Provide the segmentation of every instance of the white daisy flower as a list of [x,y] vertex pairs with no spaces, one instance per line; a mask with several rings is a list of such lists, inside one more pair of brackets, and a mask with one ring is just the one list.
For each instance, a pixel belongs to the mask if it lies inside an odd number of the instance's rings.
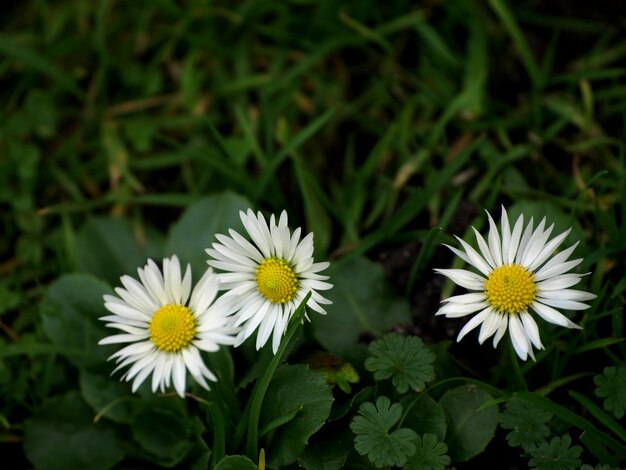
[[174,256],[163,260],[163,275],[157,265],[150,259],[143,269],[138,269],[140,282],[127,275],[120,277],[124,288],[118,287],[114,290],[118,296],[104,295],[105,306],[112,314],[99,319],[108,322],[105,326],[117,329],[124,333],[109,336],[99,341],[100,345],[116,343],[131,343],[109,357],[119,364],[113,372],[130,365],[121,380],[133,381],[132,388],[133,393],[152,373],[152,392],[163,391],[173,383],[176,392],[184,398],[187,369],[200,385],[209,390],[206,379],[217,382],[215,374],[208,369],[200,356],[200,351],[215,352],[222,345],[233,345],[238,330],[232,326],[232,303],[216,297],[219,289],[219,280],[216,274],[209,268],[191,292],[191,270],[188,264],[183,277],[178,257]]
[[460,341],[468,332],[480,325],[479,344],[494,335],[493,343],[494,349],[508,328],[515,351],[523,361],[529,356],[534,359],[533,348],[543,349],[537,324],[529,310],[549,323],[571,328],[581,328],[555,309],[580,310],[586,309],[590,306],[582,302],[596,298],[594,294],[569,288],[579,282],[583,274],[568,272],[579,264],[583,259],[567,260],[579,243],[553,256],[554,252],[567,236],[571,228],[549,241],[554,224],[547,228],[545,217],[533,231],[533,219],[524,227],[523,214],[519,217],[511,231],[506,210],[502,207],[501,234],[488,211],[490,228],[487,241],[474,229],[479,251],[457,237],[464,251],[448,246],[455,254],[478,270],[481,274],[463,269],[435,269],[458,285],[474,292],[448,298],[436,314],[452,318],[475,314],[460,331],[456,341]]
[[207,264],[224,272],[220,274],[221,288],[229,290],[223,297],[235,297],[238,312],[235,316],[235,326],[242,326],[237,345],[249,338],[257,328],[256,346],[257,350],[264,346],[272,333],[272,350],[276,353],[282,337],[286,330],[291,317],[306,295],[312,292],[306,306],[321,314],[327,313],[320,304],[332,303],[316,291],[331,289],[331,283],[324,282],[328,276],[318,274],[329,266],[328,262],[313,263],[313,232],[300,239],[301,229],[297,227],[292,234],[288,227],[287,213],[283,211],[276,225],[274,214],[270,217],[269,226],[261,213],[254,214],[249,208],[247,213],[239,212],[242,222],[253,243],[251,243],[233,229],[229,230],[230,237],[222,234],[215,235],[218,241],[206,250],[211,258]]

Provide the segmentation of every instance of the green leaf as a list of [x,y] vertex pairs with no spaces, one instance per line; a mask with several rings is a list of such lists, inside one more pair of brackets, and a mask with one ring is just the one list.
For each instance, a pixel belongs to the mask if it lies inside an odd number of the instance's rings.
[[302,453],[310,437],[319,430],[329,416],[333,399],[332,394],[324,379],[320,374],[310,370],[304,365],[285,365],[277,370],[266,392],[261,413],[261,422],[263,427],[279,418],[298,410],[297,414],[289,421],[275,430],[271,438],[271,452],[268,452],[268,465],[274,467],[281,467],[295,462]]
[[541,408],[518,397],[512,397],[508,402],[505,410],[500,417],[500,423],[502,428],[512,430],[507,434],[506,439],[510,446],[515,447],[521,446],[526,451],[534,445],[542,441],[549,436],[550,431],[545,424],[552,419],[553,415],[549,412]]
[[420,338],[415,336],[404,336],[394,333],[371,343],[369,349],[373,357],[369,357],[365,362],[365,369],[374,372],[374,378],[379,381],[392,377],[392,382],[397,391],[402,394],[406,393],[410,388],[415,391],[422,391],[426,383],[432,381],[435,377],[434,369],[432,364],[435,360],[435,355],[425,346]]
[[353,449],[352,434],[341,422],[334,426],[326,424],[322,431],[315,434],[298,460],[298,464],[308,470],[340,470],[346,467],[346,463],[348,456]]
[[111,468],[125,457],[123,443],[111,428],[102,423],[93,424],[93,413],[76,392],[71,392],[66,395],[51,399],[26,422],[24,438],[24,448],[27,456],[36,468],[41,470],[94,469]]
[[130,423],[133,409],[131,403],[133,396],[130,391],[130,387],[126,383],[122,383],[110,377],[92,373],[85,370],[81,370],[79,379],[81,392],[82,396],[98,416],[120,423]]
[[450,464],[451,460],[447,454],[448,448],[446,444],[439,441],[435,435],[429,434],[425,434],[422,436],[417,435],[417,449],[415,455],[409,458],[408,462],[403,468],[407,470],[445,470],[446,466]]
[[311,369],[319,372],[323,375],[329,385],[333,386],[337,384],[344,393],[351,393],[351,383],[358,383],[360,378],[357,372],[351,364],[344,361],[340,358],[323,351],[318,351],[304,359]]
[[220,460],[220,462],[216,465],[214,470],[257,470],[260,468],[247,457],[238,455],[232,456],[227,456]]
[[205,249],[209,248],[216,241],[215,234],[220,233],[227,233],[231,228],[239,232],[243,229],[238,211],[244,211],[251,207],[251,203],[246,199],[234,193],[224,192],[203,198],[192,204],[186,209],[178,221],[171,227],[166,244],[165,256],[177,254],[182,263],[191,263],[194,279],[199,279],[207,268]]
[[137,412],[131,425],[133,438],[148,454],[152,460],[163,466],[170,467],[175,465],[183,460],[192,447],[193,441],[192,433],[195,427],[184,411],[182,405],[177,405],[167,408],[165,402],[157,405],[156,400],[145,401],[143,408]]
[[158,236],[151,231],[149,237],[134,230],[132,225],[127,219],[108,217],[99,217],[88,220],[81,228],[76,237],[76,270],[92,274],[114,286],[119,284],[121,276],[125,274],[134,275],[137,268],[144,265],[149,257],[160,259],[161,251],[159,244],[154,240]]
[[475,385],[463,385],[446,392],[441,398],[439,402],[445,410],[448,423],[448,436],[446,440],[448,444],[451,458],[456,462],[466,461],[482,452],[494,436],[498,421],[498,408],[494,406],[477,411],[481,405],[493,399],[491,395]]
[[[44,297],[40,310],[44,331],[54,345],[70,352],[67,356],[72,363],[79,367],[88,367],[103,366],[112,349],[108,347],[98,346],[98,341],[111,333],[98,318],[107,314],[102,298],[104,294],[112,293],[110,288],[104,283],[90,276],[79,274],[70,274],[61,277],[49,286]],[[81,354],[71,354],[72,350]]]
[[411,405],[407,409],[402,425],[410,428],[420,435],[427,434],[434,434],[439,440],[443,441],[446,435],[447,427],[445,412],[442,406],[434,400],[428,395],[424,393],[414,400]]
[[598,397],[605,398],[604,403],[605,410],[612,412],[617,419],[621,419],[624,415],[626,411],[626,367],[622,366],[618,367],[606,367],[601,375],[594,376],[594,382],[596,385],[595,393]]
[[315,315],[311,318],[316,340],[327,350],[342,357],[353,348],[362,334],[380,335],[397,324],[411,321],[408,303],[395,295],[385,279],[385,275],[381,266],[364,258],[354,258],[337,266],[332,264],[329,273],[333,287],[325,296],[334,303],[326,307],[327,315]]
[[570,447],[572,442],[569,435],[565,435],[561,437],[555,437],[549,442],[543,442],[530,448],[529,452],[532,456],[529,462],[529,467],[541,470],[565,470],[576,469],[580,466],[581,462],[580,456],[583,449],[579,446]]
[[351,422],[350,427],[355,434],[355,448],[359,454],[364,455],[377,467],[390,466],[403,466],[407,461],[407,457],[413,456],[416,450],[414,442],[418,434],[408,428],[400,428],[390,433],[390,428],[398,422],[402,414],[402,406],[397,403],[391,404],[390,399],[384,396],[379,396],[375,405],[369,401],[361,405],[358,412],[361,416],[356,416]]

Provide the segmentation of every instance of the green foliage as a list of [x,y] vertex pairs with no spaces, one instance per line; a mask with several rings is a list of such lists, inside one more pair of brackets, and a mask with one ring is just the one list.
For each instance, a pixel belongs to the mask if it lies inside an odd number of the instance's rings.
[[88,220],[77,234],[76,239],[76,270],[88,273],[108,282],[112,286],[118,286],[121,275],[135,275],[138,267],[143,267],[149,257],[160,259],[161,250],[154,236],[147,237],[145,233],[133,229],[131,223],[126,219],[106,217],[108,218],[95,218]]
[[594,380],[597,387],[594,392],[598,397],[605,398],[604,403],[605,410],[612,412],[616,418],[621,419],[624,415],[626,411],[626,367],[620,366],[618,367],[606,367],[601,375],[595,375]]
[[358,412],[360,416],[353,417],[350,427],[355,435],[355,449],[362,455],[367,455],[368,459],[378,468],[385,466],[402,466],[407,462],[407,458],[415,454],[416,448],[415,441],[417,434],[409,428],[399,428],[391,431],[392,427],[399,421],[402,413],[402,406],[397,403],[392,404],[388,397],[381,396],[376,399],[376,403],[366,402],[360,406]]
[[[140,2],[40,0],[8,3],[0,37],[0,227],[0,439],[6,462],[18,468],[258,468],[256,450],[243,457],[251,394],[269,366],[272,351],[224,348],[218,354],[202,356],[220,379],[209,392],[191,387],[193,398],[154,397],[147,384],[134,395],[106,359],[117,347],[96,345],[99,339],[112,333],[97,318],[105,314],[100,297],[147,260],[175,254],[192,265],[196,281],[206,268],[205,252],[217,233],[241,229],[238,210],[251,207],[267,214],[288,210],[291,227],[315,233],[316,261],[331,261],[328,315],[307,311],[309,320],[281,359],[295,365],[320,348],[343,359],[345,365],[322,372],[333,389],[302,366],[284,375],[301,398],[290,395],[285,407],[269,399],[288,385],[273,382],[262,405],[263,416],[254,433],[275,468],[302,465],[309,470],[340,468],[369,469],[373,464],[354,450],[350,421],[362,404],[386,395],[406,411],[389,431],[412,430],[415,453],[405,467],[425,452],[447,444],[452,466],[507,443],[538,453],[553,435],[570,434],[555,444],[564,454],[581,448],[596,470],[625,468],[624,371],[626,349],[623,312],[626,281],[620,262],[626,247],[626,148],[623,119],[626,42],[620,2],[605,2],[602,8],[582,2],[552,2],[545,9],[530,1],[407,2],[346,1]],[[481,229],[483,209],[493,210],[504,202],[513,218],[521,213],[555,222],[554,234],[573,227],[562,247],[581,241],[571,257],[584,259],[576,272],[589,274],[573,287],[598,294],[592,308],[576,316],[584,330],[569,330],[537,320],[545,349],[532,361],[512,365],[486,344],[480,348],[469,339],[451,346],[460,323],[432,315],[450,289],[431,269],[448,267],[449,253],[439,247],[455,234],[471,240],[471,224]],[[437,356],[433,379],[406,374],[409,357],[395,358],[381,336],[391,331],[420,337]],[[506,430],[490,445],[496,410],[512,392],[499,423]],[[370,354],[371,375],[364,366],[370,344],[381,345],[382,354]],[[475,383],[479,392],[459,391],[458,383]],[[537,468],[551,468],[540,454]],[[595,375],[596,396],[587,386]]]
[[541,470],[566,470],[575,469],[579,467],[581,463],[580,456],[583,449],[579,446],[571,446],[572,442],[569,435],[565,435],[561,437],[554,437],[549,443],[545,441],[537,445],[532,446],[529,451],[532,457],[529,461],[529,467]]
[[328,291],[327,297],[334,303],[326,308],[328,314],[323,316],[313,316],[312,323],[315,338],[326,350],[343,357],[352,350],[357,343],[360,335],[365,334],[379,335],[394,325],[409,321],[408,303],[394,295],[385,278],[382,268],[378,265],[363,258],[355,258],[336,266],[332,265],[329,274],[334,284],[333,290]]
[[429,434],[425,434],[422,436],[417,435],[416,452],[408,461],[404,468],[410,470],[444,470],[450,464],[451,460],[447,454],[448,448],[446,444],[439,441],[435,435]]
[[465,461],[481,453],[494,436],[498,421],[498,411],[496,406],[479,409],[479,407],[493,398],[489,393],[473,385],[462,385],[446,392],[438,402],[445,409],[448,426],[448,432],[446,440],[449,448],[449,453],[453,461]]
[[112,428],[104,423],[94,424],[91,411],[75,391],[68,394],[51,399],[27,421],[24,437],[24,443],[26,454],[33,465],[37,468],[45,470],[59,470],[71,468],[94,469],[110,468],[123,459],[126,453],[123,441]]
[[329,385],[333,386],[336,385],[345,393],[351,393],[351,385],[359,382],[360,378],[358,373],[350,363],[342,361],[340,358],[324,352],[317,352],[307,358],[307,362],[312,369],[321,373],[324,377]]
[[79,274],[70,274],[61,277],[52,283],[47,290],[41,306],[41,315],[43,327],[46,334],[50,339],[70,361],[78,367],[95,367],[101,365],[111,352],[111,348],[104,348],[97,345],[98,341],[109,334],[98,318],[107,314],[102,298],[104,294],[108,294],[112,292],[106,284],[90,276]]
[[435,435],[441,442],[445,439],[447,428],[446,415],[443,407],[426,393],[423,393],[416,399],[411,400],[410,404],[406,411],[402,424],[416,431],[419,435],[430,434]]
[[549,412],[523,400],[517,397],[512,397],[507,403],[506,408],[500,416],[500,425],[505,429],[510,430],[506,437],[507,441],[511,447],[516,447],[521,446],[524,450],[528,451],[530,447],[542,441],[549,436],[550,431],[546,423],[552,419],[553,415]]
[[226,456],[217,463],[214,470],[258,470],[259,467],[255,464],[251,460],[244,456]]
[[435,376],[432,364],[435,360],[435,355],[426,348],[420,338],[413,336],[409,337],[396,334],[391,334],[372,343],[369,347],[371,356],[365,362],[365,368],[374,373],[375,380],[384,380],[392,377],[392,382],[398,393],[406,393],[410,388],[415,391],[423,390],[425,384],[433,380]]
[[289,366],[285,365],[277,370],[266,393],[261,414],[261,428],[270,426],[274,422],[295,412],[294,416],[270,434],[272,452],[267,454],[268,465],[280,467],[295,462],[302,453],[310,437],[319,430],[329,415],[331,406],[333,400],[332,395],[325,381],[321,375],[310,370],[304,365]]
[[251,207],[250,202],[238,195],[228,192],[224,192],[203,198],[188,206],[176,223],[171,226],[165,248],[165,256],[176,254],[183,263],[190,263],[193,269],[194,279],[199,279],[207,268],[205,250],[211,247],[212,243],[217,242],[215,234],[228,234],[228,230],[232,229],[242,233],[242,225],[240,220],[239,211],[244,211]]

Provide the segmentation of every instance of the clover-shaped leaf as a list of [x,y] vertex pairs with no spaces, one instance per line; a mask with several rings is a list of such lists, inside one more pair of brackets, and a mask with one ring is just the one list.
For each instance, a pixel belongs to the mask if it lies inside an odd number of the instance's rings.
[[369,348],[371,355],[365,362],[366,369],[373,372],[375,380],[383,380],[392,377],[392,382],[398,393],[406,393],[410,388],[416,391],[422,390],[426,383],[434,379],[434,369],[432,365],[435,360],[435,355],[427,349],[419,337],[411,336],[403,336],[399,334],[392,334],[386,337],[373,342]]
[[565,435],[561,437],[554,437],[549,443],[545,441],[528,449],[532,457],[529,462],[529,467],[541,470],[567,470],[579,468],[581,461],[580,456],[583,449],[579,446],[570,447],[572,441],[569,435]]
[[389,398],[382,396],[377,399],[375,406],[372,402],[363,403],[359,408],[359,416],[355,416],[350,426],[351,430],[356,434],[355,441],[355,448],[359,454],[364,455],[377,467],[390,466],[403,466],[407,461],[407,457],[414,455],[416,448],[414,443],[417,435],[414,431],[408,428],[401,428],[390,432],[391,427],[397,423],[402,414],[402,406],[396,403],[392,404]]
[[551,413],[519,398],[513,397],[508,401],[506,410],[500,415],[500,424],[502,428],[511,430],[506,437],[507,441],[511,447],[521,446],[525,450],[542,441],[551,434],[545,423],[551,420],[553,416]]
[[603,372],[603,375],[598,375],[594,377],[594,382],[597,386],[595,393],[598,397],[605,398],[604,403],[605,410],[612,412],[617,419],[621,419],[624,415],[626,411],[626,367],[621,366],[619,367],[606,367]]
[[405,470],[443,470],[450,464],[451,460],[447,454],[448,448],[446,444],[438,440],[437,436],[427,433],[421,437],[417,435],[417,449],[415,454],[409,458],[408,462],[404,467]]

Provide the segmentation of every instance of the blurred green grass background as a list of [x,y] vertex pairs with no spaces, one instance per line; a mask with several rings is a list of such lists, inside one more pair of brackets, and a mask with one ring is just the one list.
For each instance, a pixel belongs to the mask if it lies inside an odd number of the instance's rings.
[[[77,267],[76,233],[90,216],[108,214],[129,219],[139,242],[163,243],[163,233],[189,204],[204,195],[229,190],[245,196],[257,207],[269,211],[289,210],[292,222],[315,232],[317,256],[340,261],[361,253],[380,260],[386,249],[412,242],[430,249],[397,270],[387,262],[387,274],[402,276],[408,294],[417,280],[427,280],[434,249],[432,227],[460,236],[471,222],[479,228],[483,210],[525,201],[576,227],[596,291],[610,290],[616,306],[622,304],[626,283],[620,258],[626,248],[625,142],[626,126],[626,7],[620,2],[601,1],[586,3],[488,0],[392,2],[319,0],[216,2],[158,0],[129,2],[107,0],[88,2],[38,0],[8,3],[0,21],[0,224],[0,345],[32,341],[41,336],[37,307],[47,283]],[[10,386],[7,365],[0,368],[0,380],[9,393],[37,382],[20,404],[6,403],[0,412],[18,422],[50,392],[41,382],[46,366],[39,363]]]

